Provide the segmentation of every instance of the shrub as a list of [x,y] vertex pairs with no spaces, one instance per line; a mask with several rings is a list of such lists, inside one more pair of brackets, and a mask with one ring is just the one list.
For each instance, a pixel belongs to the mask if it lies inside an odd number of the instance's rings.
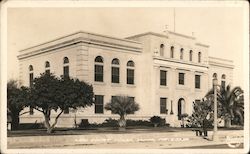
[[130,126],[151,126],[152,125],[150,121],[144,120],[134,120],[128,119],[127,121],[127,125]]
[[154,124],[155,127],[160,126],[164,126],[166,122],[165,119],[158,116],[154,116],[150,118],[150,121],[153,125]]
[[36,129],[40,129],[45,128],[43,123],[22,123],[20,124],[19,125],[19,130]]

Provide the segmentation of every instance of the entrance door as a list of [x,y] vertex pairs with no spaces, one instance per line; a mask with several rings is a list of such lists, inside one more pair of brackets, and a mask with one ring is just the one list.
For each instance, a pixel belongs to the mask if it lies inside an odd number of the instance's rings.
[[185,100],[182,98],[181,97],[178,101],[178,115],[177,113],[178,117],[178,120],[181,120],[181,114],[185,113]]

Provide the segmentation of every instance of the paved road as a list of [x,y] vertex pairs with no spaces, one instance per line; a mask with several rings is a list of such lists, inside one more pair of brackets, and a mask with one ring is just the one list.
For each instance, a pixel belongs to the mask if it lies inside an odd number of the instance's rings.
[[[199,138],[196,139],[191,141],[174,141],[168,142],[170,141],[160,142],[144,142],[130,143],[126,143],[106,144],[91,144],[67,146],[63,146],[59,148],[67,148],[72,149],[70,148],[77,149],[123,149],[184,149],[197,149],[201,148],[208,149],[221,149],[219,148],[228,149],[234,149],[232,148],[231,148],[226,144],[222,142],[218,143],[218,142],[209,141],[205,139]],[[239,148],[243,148],[243,144],[241,144],[240,147],[236,147]]]

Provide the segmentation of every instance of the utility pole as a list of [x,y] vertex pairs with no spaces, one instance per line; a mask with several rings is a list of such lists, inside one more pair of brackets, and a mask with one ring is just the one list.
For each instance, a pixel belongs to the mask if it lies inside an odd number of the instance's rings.
[[217,131],[218,127],[217,129],[217,91],[218,81],[216,77],[213,79],[214,98],[214,126],[212,139],[213,141],[217,141],[218,140]]

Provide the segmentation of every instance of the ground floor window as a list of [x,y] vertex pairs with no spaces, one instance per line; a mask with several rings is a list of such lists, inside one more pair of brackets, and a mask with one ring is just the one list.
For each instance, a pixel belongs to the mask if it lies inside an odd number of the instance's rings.
[[34,110],[33,107],[30,107],[29,110],[29,114],[32,115],[34,114]]
[[167,112],[167,98],[160,98],[160,114],[166,114]]
[[69,108],[68,107],[64,109],[64,114],[69,114]]
[[104,103],[103,98],[105,97],[102,95],[95,95],[95,113],[104,113],[103,110]]

